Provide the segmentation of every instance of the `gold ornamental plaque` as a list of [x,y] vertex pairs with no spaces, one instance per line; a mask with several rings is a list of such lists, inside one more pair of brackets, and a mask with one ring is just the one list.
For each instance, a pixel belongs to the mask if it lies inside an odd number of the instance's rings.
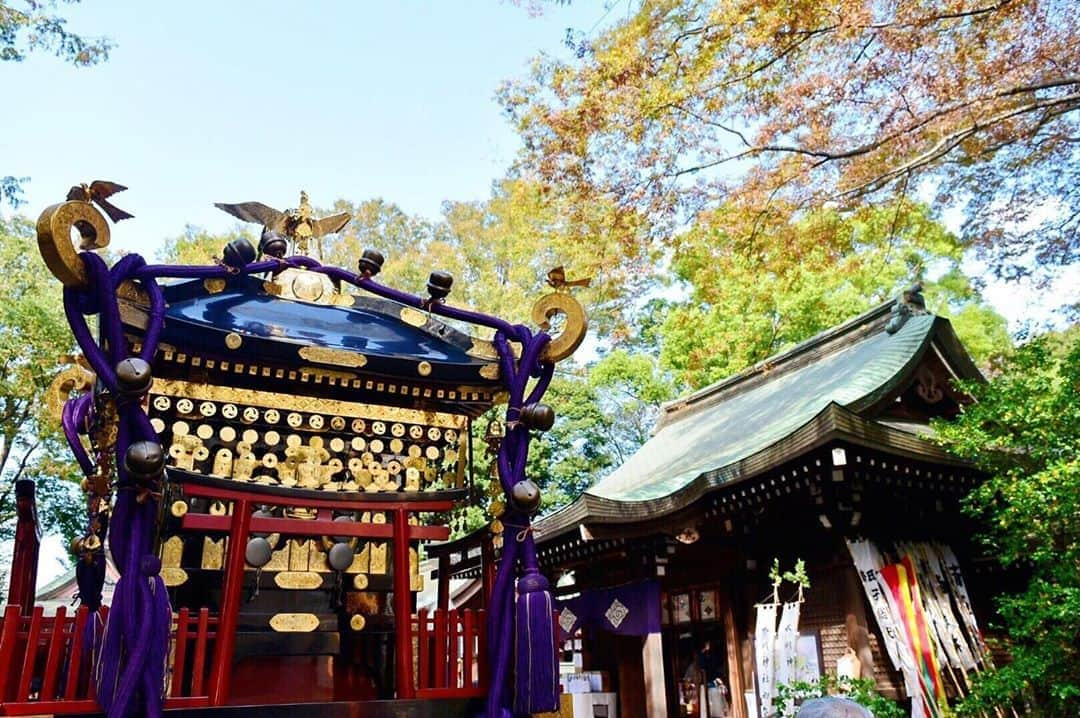
[[171,587],[179,586],[185,583],[189,577],[187,573],[183,568],[162,568],[160,574],[166,586]]
[[295,590],[306,590],[319,588],[322,584],[322,578],[318,573],[308,572],[286,571],[275,574],[274,579],[276,585],[281,588]]
[[278,613],[270,618],[269,623],[272,629],[277,632],[311,632],[318,628],[319,624],[319,619],[315,614],[307,613]]
[[325,347],[305,346],[298,350],[299,356],[308,361],[324,364],[355,368],[359,368],[365,366],[367,362],[366,356],[349,351]]

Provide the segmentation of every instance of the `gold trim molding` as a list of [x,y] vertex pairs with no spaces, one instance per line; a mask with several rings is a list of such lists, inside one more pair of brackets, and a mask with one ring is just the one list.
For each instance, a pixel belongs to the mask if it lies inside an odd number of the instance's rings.
[[338,400],[302,396],[208,384],[195,384],[181,380],[165,379],[155,379],[150,393],[180,398],[186,398],[257,406],[264,408],[288,409],[292,411],[338,415],[346,417],[429,425],[460,430],[466,426],[467,418],[463,415],[413,409],[346,402]]

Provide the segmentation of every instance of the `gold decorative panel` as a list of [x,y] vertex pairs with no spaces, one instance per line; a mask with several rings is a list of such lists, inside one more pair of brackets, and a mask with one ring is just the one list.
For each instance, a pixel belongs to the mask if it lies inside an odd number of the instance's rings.
[[289,557],[289,571],[307,572],[309,563],[309,551],[308,544],[312,542],[308,540],[297,540],[293,539],[288,541]]
[[223,566],[226,543],[226,539],[215,540],[207,536],[204,537],[201,564],[201,569],[214,570],[221,570]]

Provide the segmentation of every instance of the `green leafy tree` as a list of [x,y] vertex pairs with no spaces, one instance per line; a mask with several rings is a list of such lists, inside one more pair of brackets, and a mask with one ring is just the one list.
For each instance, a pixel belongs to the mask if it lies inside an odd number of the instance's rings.
[[194,265],[203,265],[212,264],[219,259],[226,244],[234,239],[243,238],[257,245],[258,237],[255,230],[244,227],[222,234],[214,234],[193,225],[186,225],[182,234],[167,239],[156,254],[160,261],[177,264]]
[[[78,67],[90,66],[106,59],[113,45],[108,39],[83,37],[68,30],[65,19],[57,12],[59,3],[55,0],[24,0],[20,2],[0,0],[0,62],[21,62],[33,51],[46,51]],[[0,203],[5,201],[15,208],[22,203],[22,185],[28,177],[0,176]],[[69,4],[80,0],[63,0]]]
[[956,422],[937,425],[939,440],[952,452],[971,461],[990,477],[967,498],[966,510],[983,520],[986,529],[982,536],[988,553],[996,557],[1004,567],[1029,574],[1025,591],[999,597],[997,605],[1012,661],[976,678],[974,690],[961,706],[969,714],[986,713],[992,708],[1033,702],[1040,716],[1080,715],[1080,417],[1080,329],[1074,327],[1063,334],[1042,336],[1020,347],[988,384],[966,384],[963,388],[974,397]]
[[46,390],[60,367],[61,355],[72,352],[74,344],[63,314],[59,283],[41,279],[45,269],[37,251],[33,224],[17,217],[10,221],[0,220],[0,271],[5,280],[0,284],[0,540],[11,539],[15,523],[14,484],[20,478],[36,478],[39,519],[47,532],[58,533],[69,539],[77,535],[83,520],[83,504],[77,483],[79,474],[60,431],[58,418],[50,414],[46,405]]
[[771,220],[751,243],[742,241],[744,224],[761,221],[733,205],[699,216],[699,220],[684,236],[674,254],[673,269],[690,290],[688,301],[668,303],[662,330],[661,364],[692,386],[702,386],[732,374],[802,340],[846,320],[893,296],[917,279],[925,282],[929,308],[955,320],[955,328],[977,360],[984,364],[1007,350],[1010,344],[1004,319],[986,305],[959,267],[963,252],[961,240],[935,221],[925,206],[901,202],[897,206],[860,208],[850,212],[822,208],[795,221]]

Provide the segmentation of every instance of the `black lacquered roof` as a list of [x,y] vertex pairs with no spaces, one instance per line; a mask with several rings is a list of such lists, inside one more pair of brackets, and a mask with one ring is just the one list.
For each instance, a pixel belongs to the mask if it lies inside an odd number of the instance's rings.
[[[167,308],[160,342],[173,355],[185,354],[216,358],[210,365],[242,363],[262,377],[270,369],[270,378],[279,378],[277,369],[344,374],[357,379],[342,381],[343,388],[364,386],[355,382],[374,378],[392,384],[396,379],[412,395],[416,387],[443,387],[444,399],[452,389],[455,399],[469,397],[475,388],[489,394],[501,388],[490,343],[477,340],[423,312],[377,297],[335,293],[331,301],[318,303],[286,298],[275,294],[273,285],[258,278],[244,275],[219,284],[201,280],[183,281],[164,286]],[[141,323],[128,312],[125,322],[138,330]]]

